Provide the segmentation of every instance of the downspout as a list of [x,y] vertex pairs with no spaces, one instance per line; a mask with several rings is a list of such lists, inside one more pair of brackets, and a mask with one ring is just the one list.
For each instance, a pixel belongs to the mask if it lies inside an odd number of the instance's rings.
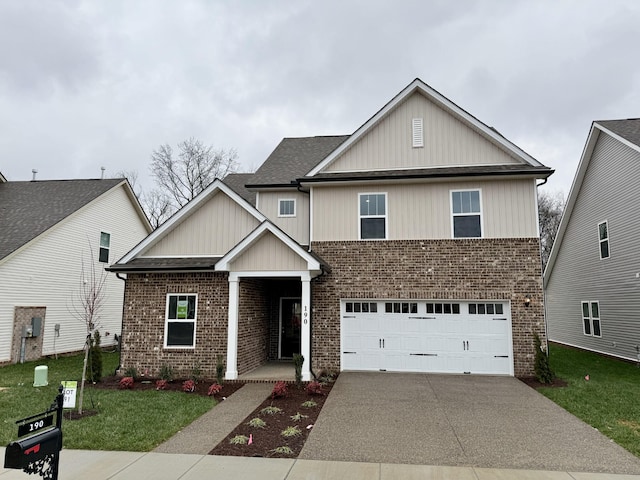
[[[123,307],[121,319],[121,325],[120,336],[118,340],[119,363],[114,372],[114,376],[121,368],[121,355],[123,328],[125,309],[124,297],[123,299]],[[121,276],[120,272],[116,272],[116,277],[121,280],[125,282],[125,292],[126,290],[126,278]]]
[[[542,277],[543,300],[544,314],[545,336],[545,347],[547,355],[549,354],[549,339],[547,317],[547,310],[546,293],[544,277],[544,271],[542,267],[542,258],[540,255],[540,262]],[[536,182],[536,187],[540,187],[544,185],[549,181],[547,176],[542,183],[538,184]],[[537,190],[536,193],[536,211],[538,215],[538,219],[537,220],[539,225],[539,211],[537,207]]]

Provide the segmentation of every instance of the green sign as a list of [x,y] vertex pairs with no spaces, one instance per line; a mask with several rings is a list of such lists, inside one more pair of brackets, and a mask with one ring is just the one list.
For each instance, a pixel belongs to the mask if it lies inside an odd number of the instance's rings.
[[177,318],[180,319],[186,319],[187,317],[188,305],[188,300],[178,300],[177,305]]

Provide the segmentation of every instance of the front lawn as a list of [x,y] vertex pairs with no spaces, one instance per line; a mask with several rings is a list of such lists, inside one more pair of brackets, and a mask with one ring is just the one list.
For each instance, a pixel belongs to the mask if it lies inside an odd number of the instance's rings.
[[637,402],[640,397],[640,369],[636,365],[605,357],[590,352],[582,351],[552,344],[550,348],[550,363],[557,376],[567,381],[569,386],[562,388],[539,388],[540,392],[571,413],[595,428],[640,458],[640,409]]
[[[104,390],[95,388],[88,382],[85,387],[83,410],[97,410],[97,415],[75,420],[63,419],[64,448],[75,449],[149,451],[213,407],[216,402],[213,398],[173,391]],[[17,426],[14,421],[47,410],[58,392],[58,385],[65,380],[77,380],[79,394],[83,357],[80,355],[0,367],[0,445],[4,446],[17,438]],[[33,388],[34,370],[36,365],[48,365],[49,386]],[[118,364],[118,353],[104,353],[103,358],[103,374],[112,375]]]

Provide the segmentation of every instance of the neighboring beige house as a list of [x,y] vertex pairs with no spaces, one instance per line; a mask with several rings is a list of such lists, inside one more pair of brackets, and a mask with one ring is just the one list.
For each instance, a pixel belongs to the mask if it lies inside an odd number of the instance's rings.
[[640,176],[640,119],[598,121],[593,123],[572,186],[544,276],[549,340],[634,361],[640,361],[640,246],[637,241],[640,236],[640,198],[637,193]]
[[187,376],[196,365],[208,376],[214,376],[217,354],[225,358],[226,378],[232,379],[268,361],[291,358],[295,352],[304,355],[303,378],[307,380],[322,370],[352,370],[532,375],[534,356],[533,333],[546,338],[537,214],[537,181],[552,175],[552,171],[417,78],[351,135],[284,139],[255,174],[219,179],[109,269],[126,275],[122,366],[148,370],[156,375],[164,364]]
[[[0,181],[0,329],[0,363],[32,360],[48,355],[82,350],[87,333],[85,325],[74,313],[80,306],[79,295],[85,280],[91,285],[90,273],[92,264],[97,275],[104,273],[104,267],[122,256],[152,231],[151,227],[127,181],[123,179],[93,180]],[[102,333],[103,345],[112,345],[121,331],[124,282],[108,273],[104,289],[104,303],[95,326]]]

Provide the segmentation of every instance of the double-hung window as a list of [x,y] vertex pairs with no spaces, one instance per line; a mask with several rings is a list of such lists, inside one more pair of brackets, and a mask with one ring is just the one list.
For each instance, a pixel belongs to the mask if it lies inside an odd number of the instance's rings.
[[105,232],[101,232],[100,236],[99,257],[99,262],[104,263],[109,263],[110,238],[110,234]]
[[464,190],[460,191],[451,191],[452,220],[453,238],[478,238],[482,236],[482,223],[481,200],[480,190]]
[[601,337],[601,329],[599,309],[599,301],[582,301],[583,334],[588,336]]
[[195,347],[196,316],[197,306],[197,294],[168,294],[167,299],[164,343],[166,348],[191,348]]
[[603,259],[609,258],[610,254],[609,245],[609,237],[608,222],[604,221],[598,224],[599,243],[600,253],[600,258]]
[[278,217],[296,217],[295,206],[295,199],[279,199],[279,208]]
[[387,218],[386,193],[363,193],[359,195],[359,238],[363,240],[372,239],[387,239]]

